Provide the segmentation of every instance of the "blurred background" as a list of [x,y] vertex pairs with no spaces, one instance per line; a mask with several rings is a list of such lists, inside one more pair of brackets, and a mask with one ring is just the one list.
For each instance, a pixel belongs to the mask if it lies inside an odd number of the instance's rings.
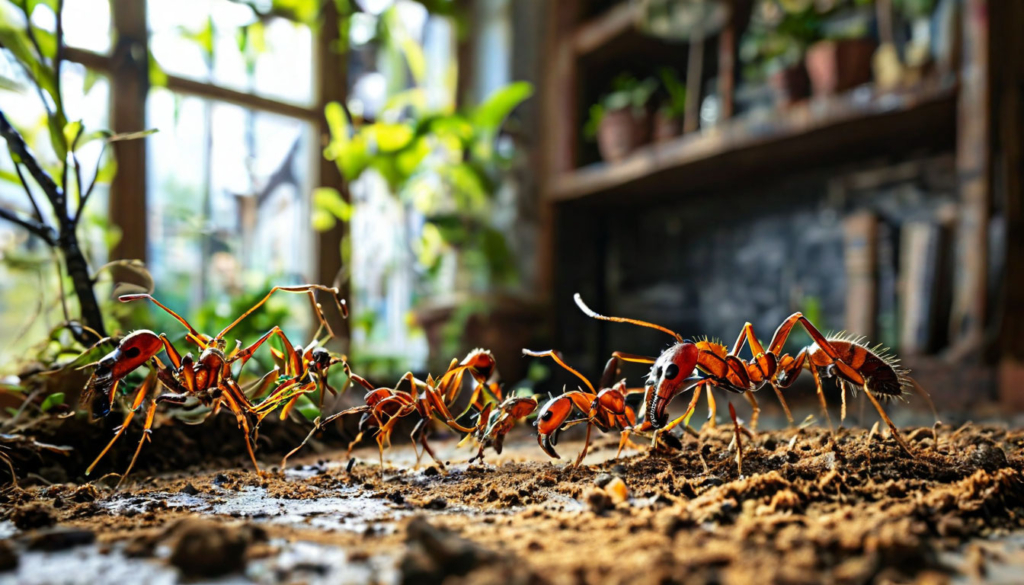
[[[355,371],[388,384],[406,371],[437,372],[475,346],[494,349],[506,384],[557,392],[567,377],[520,357],[521,347],[561,349],[567,361],[596,379],[612,350],[656,356],[671,339],[655,331],[588,320],[572,303],[576,291],[597,311],[654,321],[690,337],[708,336],[732,341],[747,320],[765,340],[792,311],[802,311],[824,331],[849,331],[894,349],[943,411],[996,412],[1024,408],[1024,200],[1024,2],[1006,0],[0,0],[0,109],[70,200],[78,248],[88,262],[98,311],[90,311],[64,238],[48,237],[43,226],[66,223],[8,138],[0,169],[0,360],[10,376],[30,358],[66,351],[89,336],[53,330],[69,318],[103,335],[145,328],[182,334],[165,313],[112,301],[115,294],[144,288],[208,333],[252,305],[274,284],[338,284],[352,311],[347,322],[329,313],[338,336],[331,348],[350,355]],[[233,334],[249,342],[278,323],[297,341],[308,341],[316,324],[304,298],[281,296]],[[786,347],[794,352],[811,341],[799,332]]]

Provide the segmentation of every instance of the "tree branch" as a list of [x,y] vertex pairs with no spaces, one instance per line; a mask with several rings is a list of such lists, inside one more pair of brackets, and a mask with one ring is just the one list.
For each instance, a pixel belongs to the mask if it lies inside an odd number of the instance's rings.
[[61,188],[55,183],[53,179],[39,164],[19,133],[9,122],[1,109],[0,111],[0,134],[7,143],[11,154],[16,156],[29,172],[42,189],[49,199],[61,226],[68,222],[64,209],[64,194]]
[[13,211],[0,206],[0,219],[4,219],[21,226],[33,234],[39,237],[45,241],[51,246],[56,245],[57,239],[57,234],[51,227],[42,223],[29,218],[22,217]]

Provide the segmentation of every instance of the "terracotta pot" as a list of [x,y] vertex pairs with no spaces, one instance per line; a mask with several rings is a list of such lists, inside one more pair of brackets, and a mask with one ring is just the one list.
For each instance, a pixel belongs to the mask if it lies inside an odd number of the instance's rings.
[[784,69],[776,70],[770,77],[770,83],[776,94],[778,103],[784,106],[789,106],[808,98],[810,94],[810,82],[806,68],[802,62]]
[[659,109],[655,114],[653,120],[652,139],[654,143],[659,143],[668,141],[682,134],[682,124],[680,120],[671,116],[662,109]]
[[836,41],[821,41],[813,45],[808,49],[805,60],[814,95],[818,97],[825,96],[848,90],[871,81],[872,58],[876,47],[875,41],[867,39],[847,39]]
[[630,107],[606,112],[602,119],[598,129],[597,138],[599,150],[603,159],[608,162],[618,162],[624,159],[634,150],[647,142],[650,130],[649,123],[649,116],[645,113],[636,116]]
[[[446,369],[452,358],[462,359],[471,350],[477,348],[490,349],[495,358],[503,382],[511,384],[522,380],[526,373],[526,363],[522,357],[522,349],[530,346],[541,319],[541,306],[536,302],[506,295],[474,295],[460,293],[431,299],[421,304],[414,312],[418,324],[423,328],[429,344],[428,368],[431,373],[438,375]],[[489,307],[489,311],[473,314],[463,328],[457,355],[448,355],[444,346],[444,329],[460,306],[481,301]]]

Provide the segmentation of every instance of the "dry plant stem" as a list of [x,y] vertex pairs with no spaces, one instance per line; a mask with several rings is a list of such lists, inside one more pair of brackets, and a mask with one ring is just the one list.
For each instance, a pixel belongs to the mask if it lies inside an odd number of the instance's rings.
[[737,451],[736,459],[738,472],[738,475],[742,477],[743,456],[742,445],[742,434],[736,414],[735,409],[730,401],[729,406],[730,415],[732,419],[734,427],[734,434]]

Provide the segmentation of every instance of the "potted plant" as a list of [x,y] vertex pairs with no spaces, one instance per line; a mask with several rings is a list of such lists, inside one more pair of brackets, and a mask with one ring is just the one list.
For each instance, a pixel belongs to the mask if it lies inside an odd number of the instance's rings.
[[652,132],[652,138],[655,143],[664,142],[682,134],[682,125],[686,109],[686,88],[675,70],[667,67],[659,70],[659,76],[664,94],[662,104],[656,112],[654,118]]
[[821,39],[808,48],[805,60],[814,96],[821,97],[848,90],[871,81],[872,73],[872,58],[878,44],[868,35],[874,18],[870,3],[862,0],[854,0],[851,4],[837,2],[835,7],[825,15],[821,25]]
[[807,98],[810,94],[810,83],[804,63],[804,58],[807,48],[817,37],[819,26],[819,16],[809,2],[790,1],[780,4],[771,0],[763,0],[757,4],[751,14],[750,24],[741,41],[739,52],[745,81],[751,84],[767,84],[774,90],[776,103],[787,106]]
[[653,78],[638,79],[630,74],[622,73],[612,81],[610,92],[602,96],[598,103],[591,107],[589,119],[583,131],[588,139],[596,139],[603,160],[614,163],[622,160],[635,149],[648,141],[650,126],[648,104],[657,87],[657,81]]
[[[331,139],[324,156],[336,162],[347,181],[354,181],[370,170],[385,178],[390,192],[398,198],[408,218],[402,224],[419,226],[408,235],[409,249],[418,277],[414,316],[428,339],[430,371],[443,371],[451,358],[477,346],[490,347],[507,372],[521,361],[518,355],[533,329],[527,326],[538,319],[539,307],[513,292],[518,279],[517,263],[502,226],[496,223],[498,196],[517,154],[509,139],[500,139],[501,129],[510,112],[532,94],[532,85],[520,81],[501,88],[474,109],[438,111],[421,106],[402,108],[404,117],[396,121],[378,121],[353,127],[340,103],[329,104],[326,114],[331,128]],[[352,211],[335,191],[320,189],[316,195],[314,217],[318,229],[329,229],[335,220],[348,220]]]

